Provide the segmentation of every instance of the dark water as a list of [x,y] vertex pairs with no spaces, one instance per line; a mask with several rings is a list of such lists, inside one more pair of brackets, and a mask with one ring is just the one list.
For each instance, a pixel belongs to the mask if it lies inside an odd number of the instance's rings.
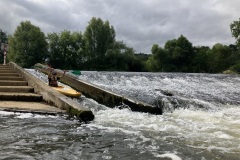
[[[88,108],[92,109],[96,117],[94,121],[87,124],[82,124],[75,120],[70,120],[64,116],[50,116],[4,112],[0,112],[0,159],[65,159],[69,160],[78,159],[120,159],[124,160],[128,159],[153,160],[151,159],[176,160],[190,160],[227,159],[235,160],[240,159],[240,118],[239,96],[240,78],[235,76],[200,74],[165,74],[101,72],[83,72],[83,75],[77,78],[86,80],[125,95],[153,104],[162,104],[165,110],[164,115],[152,115],[145,113],[132,112],[127,109],[120,110],[116,108],[112,109],[106,107],[90,99],[83,97],[74,100]],[[32,70],[28,71],[41,79],[45,79],[45,76]],[[173,96],[166,96],[163,91],[173,93]]]

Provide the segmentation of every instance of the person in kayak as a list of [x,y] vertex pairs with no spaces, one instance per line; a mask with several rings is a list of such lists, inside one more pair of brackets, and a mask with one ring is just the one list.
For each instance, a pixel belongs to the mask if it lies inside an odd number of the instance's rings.
[[54,87],[58,87],[58,80],[60,80],[60,78],[64,76],[66,71],[64,70],[63,74],[61,76],[57,76],[57,72],[56,71],[55,72],[53,68],[52,71],[51,69],[48,75],[48,82],[49,86]]

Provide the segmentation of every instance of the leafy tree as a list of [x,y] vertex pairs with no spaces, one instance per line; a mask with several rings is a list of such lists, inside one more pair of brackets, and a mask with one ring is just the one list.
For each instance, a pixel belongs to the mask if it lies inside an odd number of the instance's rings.
[[7,34],[0,29],[0,43],[8,43],[8,39]]
[[[0,46],[3,44],[7,44],[8,43],[8,39],[7,34],[0,29]],[[0,49],[0,59],[3,60],[4,54],[3,55],[4,51],[5,50]]]
[[87,57],[86,56],[87,61],[92,65],[88,67],[92,69],[98,69],[96,70],[102,69],[101,66],[104,66],[106,58],[107,50],[110,49],[114,49],[115,39],[115,31],[112,25],[111,27],[108,21],[104,22],[99,18],[97,18],[93,17],[86,28],[85,32],[84,33],[85,46]]
[[164,48],[159,47],[159,45],[155,44],[153,45],[151,50],[152,54],[149,58],[147,62],[147,66],[148,70],[156,72],[158,71],[162,71],[163,72],[167,70],[166,65],[167,67],[167,57],[166,50],[162,49]]
[[54,67],[59,68],[61,64],[61,58],[59,58],[60,46],[61,48],[59,41],[59,37],[58,33],[49,33],[47,36],[48,43],[49,49],[49,53],[48,57],[50,62],[49,63]]
[[8,58],[9,60],[15,62],[21,66],[24,67],[30,67],[34,65],[36,63],[42,62],[46,57],[47,53],[47,44],[44,33],[42,32],[41,32],[40,28],[35,26],[30,23],[30,21],[26,21],[20,23],[15,32],[10,38],[9,40],[9,44],[10,48]]
[[115,42],[113,49],[108,49],[106,55],[106,61],[104,66],[104,70],[125,71],[142,71],[144,67],[144,66],[140,60],[135,56],[135,52],[133,48],[130,48],[126,46],[127,45],[122,42]]
[[[140,71],[144,67],[140,60],[134,55],[134,50],[128,47],[122,42],[115,41],[114,36],[108,32],[106,33],[105,31],[111,30],[108,23],[104,23],[99,19],[93,19],[95,25],[95,20],[100,22],[96,23],[102,26],[102,30],[96,30],[96,28],[101,28],[101,27],[93,25],[95,29],[93,29],[96,34],[93,34],[89,32],[85,32],[83,36],[80,32],[76,32],[64,31],[60,33],[52,33],[48,34],[49,52],[50,63],[53,67],[62,68],[74,69],[79,68],[87,70],[104,70],[127,71]],[[92,37],[99,37],[94,40]],[[97,43],[89,43],[93,41]],[[105,34],[101,35],[103,31]],[[90,38],[87,36],[91,35]],[[105,36],[109,34],[109,36]]]
[[239,46],[240,44],[240,18],[239,21],[234,21],[230,26],[231,31],[232,35],[236,40],[238,42],[236,42]]
[[140,60],[135,56],[135,52],[133,48],[126,47],[123,53],[125,58],[125,62],[126,62],[128,67],[127,70],[128,71],[133,71],[137,72],[138,71],[142,71],[141,69],[143,68]]
[[126,49],[126,45],[122,42],[119,41],[115,42],[112,48],[107,50],[106,55],[106,59],[105,59],[107,63],[105,63],[104,70],[115,71],[124,71],[128,70],[128,67],[126,62],[125,61],[125,57],[122,51],[123,51],[125,47]]
[[135,62],[137,69],[136,71],[141,72],[146,72],[148,71],[147,66],[147,61],[150,56],[149,54],[139,53],[135,53],[134,56],[136,60],[136,64]]
[[229,50],[230,49],[232,53],[230,57],[229,56],[230,65],[232,66],[238,63],[239,63],[240,59],[240,51],[238,49],[237,45],[234,45],[230,44],[229,46]]
[[230,70],[235,72],[239,74],[240,74],[240,60],[238,61],[237,61],[234,65],[230,67]]
[[229,47],[232,51],[232,54],[229,59],[230,59],[230,62],[232,62],[230,69],[238,73],[240,73],[240,49],[239,51],[240,45],[240,18],[238,21],[234,21],[231,25],[230,23],[230,27],[232,35],[236,40],[236,45],[229,45]]
[[217,44],[214,45],[211,50],[208,51],[209,59],[209,72],[212,73],[216,73],[223,72],[225,70],[229,68],[231,63],[230,58],[232,54],[232,52],[230,48],[228,46],[217,43]]
[[193,47],[191,42],[189,42],[187,38],[182,35],[177,39],[170,40],[165,43],[164,49],[166,50],[167,54],[168,71],[186,72],[190,71],[191,61],[192,58],[194,54],[193,53]]
[[73,40],[71,36],[71,32],[66,30],[62,32],[61,33],[59,36],[59,49],[58,58],[61,65],[61,68],[65,68],[68,67],[67,64],[71,64],[73,62],[69,61],[73,59],[71,58],[75,56],[73,55],[78,52],[73,53],[73,44],[76,42],[73,42]]
[[72,63],[70,65],[69,63],[69,68],[72,69],[82,68],[84,67],[84,63],[86,58],[85,47],[85,42],[83,38],[82,32],[73,32],[71,36],[71,40],[72,44],[70,48],[70,54],[66,55],[68,56],[68,60]]
[[191,71],[197,73],[195,72],[200,73],[204,73],[209,71],[209,64],[208,66],[209,59],[209,55],[207,54],[210,49],[208,46],[196,46],[198,47],[193,47],[194,49],[194,56],[192,60],[192,64]]
[[84,44],[83,37],[81,32],[73,32],[67,31],[65,30],[58,34],[59,33],[52,33],[48,34],[49,48],[49,56],[51,65],[58,68],[63,68],[74,69],[78,68],[83,64],[85,55],[84,54]]

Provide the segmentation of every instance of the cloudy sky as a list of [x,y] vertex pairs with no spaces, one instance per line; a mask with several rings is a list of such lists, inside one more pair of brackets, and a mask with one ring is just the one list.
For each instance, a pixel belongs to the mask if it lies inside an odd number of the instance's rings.
[[178,38],[181,34],[188,38],[195,46],[200,45],[204,45],[211,46],[217,43],[220,43],[228,45],[236,41],[231,35],[230,29],[229,25],[234,21],[239,20],[240,16],[240,0],[0,0],[0,29],[12,35],[20,22],[28,20],[34,25],[38,26],[44,33],[55,32],[59,32],[64,30],[79,31],[84,31],[92,17],[99,17],[104,21],[108,20],[115,29],[117,35],[116,39],[125,42],[127,46],[132,47],[138,52],[146,53],[150,53],[153,44],[158,44],[163,47],[166,41]]

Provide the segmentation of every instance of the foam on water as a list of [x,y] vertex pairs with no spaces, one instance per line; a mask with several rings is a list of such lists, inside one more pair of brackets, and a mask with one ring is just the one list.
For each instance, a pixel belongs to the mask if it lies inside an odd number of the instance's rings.
[[[215,109],[219,108],[221,104],[225,104],[240,105],[239,94],[240,96],[240,91],[235,89],[240,87],[239,77],[232,75],[223,75],[201,74],[159,73],[138,73],[104,72],[82,72],[82,75],[77,78],[81,79],[86,80],[102,87],[126,96],[134,98],[145,102],[154,105],[163,99],[167,98],[169,103],[163,105],[167,111],[171,111],[174,109],[179,107],[178,102],[181,102],[180,106],[187,108],[191,107],[190,102],[197,103],[200,108]],[[164,92],[173,94],[172,97],[167,96]],[[210,101],[211,105],[205,105]]]
[[14,118],[23,119],[35,118],[37,119],[52,118],[59,118],[59,116],[46,115],[42,115],[29,113],[24,113],[12,112],[4,111],[0,111],[0,115],[1,117],[5,116],[8,117],[12,115]]
[[[230,157],[240,155],[240,103],[239,99],[240,91],[235,88],[240,88],[239,77],[220,75],[214,75],[202,74],[198,75],[190,74],[129,74],[131,73],[82,72],[82,75],[78,78],[83,79],[100,86],[134,98],[148,102],[152,102],[160,97],[173,105],[173,101],[177,101],[180,108],[175,108],[170,112],[166,112],[162,115],[153,115],[145,113],[133,112],[127,109],[108,108],[92,100],[85,97],[76,100],[82,105],[90,109],[94,112],[95,118],[93,122],[88,124],[82,125],[76,129],[83,131],[88,127],[91,131],[100,130],[102,135],[106,133],[123,133],[128,135],[128,139],[124,139],[130,148],[138,149],[142,153],[149,152],[157,158],[170,158],[174,160],[178,160],[195,156],[202,159],[207,159],[216,158],[213,153]],[[169,97],[162,94],[161,90],[168,91],[174,93],[174,97]],[[182,106],[183,105],[188,105],[188,107]],[[199,108],[200,105],[205,107]],[[112,158],[108,156],[104,158]]]
[[[0,115],[2,115],[3,116],[6,115],[7,117],[8,115],[13,115],[17,113],[14,113],[14,112],[0,111]],[[17,114],[18,114],[18,113]]]
[[[173,159],[180,158],[178,153],[181,152],[181,147],[184,148],[188,147],[202,150],[215,151],[226,153],[237,153],[240,149],[239,142],[240,144],[240,124],[235,124],[236,117],[240,115],[240,109],[236,106],[229,106],[215,112],[211,112],[198,110],[184,109],[178,109],[171,113],[166,113],[163,115],[152,115],[144,113],[132,112],[126,109],[121,110],[117,109],[110,109],[98,111],[95,115],[96,117],[93,123],[88,124],[88,127],[97,128],[105,131],[103,132],[116,133],[121,132],[130,136],[128,140],[135,142],[133,143],[129,143],[130,147],[134,147],[145,151],[147,150],[157,157],[161,157],[161,154],[157,154],[162,148],[159,142],[163,143],[165,147],[170,146],[174,143],[180,143],[180,147],[175,150],[177,154],[168,154],[173,156],[167,157]],[[231,116],[233,114],[236,116]]]
[[169,153],[165,153],[167,154],[156,155],[156,157],[163,158],[170,158],[172,160],[183,160],[181,158],[174,154]]

